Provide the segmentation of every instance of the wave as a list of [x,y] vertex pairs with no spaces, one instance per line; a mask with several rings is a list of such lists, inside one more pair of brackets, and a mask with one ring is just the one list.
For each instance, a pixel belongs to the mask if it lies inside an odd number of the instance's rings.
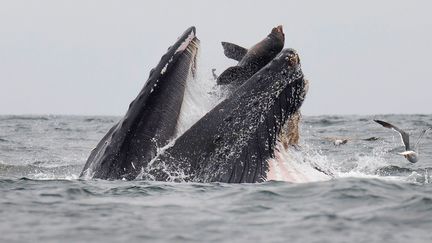
[[62,165],[46,166],[42,166],[43,163],[39,162],[36,162],[32,164],[22,165],[15,165],[0,163],[0,177],[5,178],[18,178],[25,177],[33,179],[77,179],[80,171],[82,167],[81,165]]
[[113,123],[117,121],[119,119],[115,119],[106,117],[93,117],[89,118],[85,118],[84,121],[84,122],[95,123]]
[[56,116],[46,115],[48,116],[42,115],[44,116],[36,115],[7,115],[5,116],[0,116],[0,120],[8,121],[9,120],[20,120],[41,121],[47,121]]

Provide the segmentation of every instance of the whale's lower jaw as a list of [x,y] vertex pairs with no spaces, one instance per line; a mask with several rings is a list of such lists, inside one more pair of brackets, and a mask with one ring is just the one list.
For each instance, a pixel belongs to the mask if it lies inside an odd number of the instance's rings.
[[147,164],[156,156],[158,148],[166,145],[175,136],[187,81],[195,76],[197,55],[200,41],[195,37],[195,28],[191,27],[171,46],[155,68],[151,70],[148,80],[138,95],[131,103],[125,115],[102,139],[97,146],[91,153],[81,174],[82,178],[117,179],[134,179]]

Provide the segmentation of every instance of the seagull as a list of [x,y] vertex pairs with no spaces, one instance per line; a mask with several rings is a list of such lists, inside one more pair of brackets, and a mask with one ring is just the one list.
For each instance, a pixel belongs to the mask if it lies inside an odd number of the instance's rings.
[[386,128],[392,129],[400,134],[403,143],[405,147],[405,151],[400,153],[399,154],[404,156],[408,161],[412,163],[416,163],[418,160],[418,145],[423,136],[430,130],[432,129],[431,127],[428,128],[422,131],[413,148],[411,149],[409,141],[409,134],[404,131],[401,129],[389,123],[379,120],[373,120],[376,122]]

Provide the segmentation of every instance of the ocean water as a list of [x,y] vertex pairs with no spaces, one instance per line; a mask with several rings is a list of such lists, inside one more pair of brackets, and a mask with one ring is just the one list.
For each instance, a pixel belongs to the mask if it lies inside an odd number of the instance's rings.
[[[121,117],[47,116],[0,116],[0,242],[121,242],[125,241],[164,242],[402,242],[432,242],[432,132],[423,138],[420,148],[420,161],[413,165],[396,153],[403,151],[399,135],[374,123],[371,119],[380,119],[392,122],[411,133],[413,142],[423,128],[432,126],[432,115],[376,115],[372,116],[303,116],[301,150],[285,152],[286,166],[299,174],[295,182],[273,181],[258,184],[190,183],[173,183],[169,182],[81,180],[78,176],[90,152],[105,133]],[[335,146],[332,140],[336,137],[349,139],[345,145]],[[379,138],[372,141],[360,140],[369,137]],[[317,167],[329,175],[316,171],[313,167]]]

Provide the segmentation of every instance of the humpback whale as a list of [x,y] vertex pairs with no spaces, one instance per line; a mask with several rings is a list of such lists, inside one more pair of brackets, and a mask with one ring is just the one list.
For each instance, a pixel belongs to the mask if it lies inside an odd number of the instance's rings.
[[150,71],[149,77],[145,85],[136,98],[132,101],[126,114],[102,139],[91,153],[81,173],[81,177],[107,179],[135,179],[141,168],[146,166],[148,162],[156,156],[158,147],[162,147],[172,139],[176,132],[176,128],[185,90],[187,80],[195,74],[196,60],[199,44],[194,27],[189,27],[179,38],[161,59],[158,65]]
[[262,182],[266,180],[269,169],[268,160],[274,157],[277,142],[281,139],[281,131],[290,117],[298,111],[305,97],[307,86],[301,70],[299,57],[294,49],[285,49],[268,64],[233,92],[230,96],[215,107],[183,134],[170,144],[165,147],[162,152],[143,168],[139,178],[162,181],[177,181],[244,183]]
[[298,112],[307,92],[307,83],[301,70],[300,60],[296,51],[292,49],[284,49],[272,60],[232,92],[230,96],[219,104],[179,137],[174,140],[187,80],[194,76],[198,46],[199,42],[195,35],[195,28],[191,27],[186,31],[161,59],[158,65],[150,73],[149,79],[137,97],[130,105],[126,114],[102,139],[91,153],[80,176],[86,178],[117,179],[146,179],[164,181],[186,181],[209,182],[215,181],[232,183],[265,181],[270,170],[269,159],[275,158],[276,143],[283,140],[287,133],[281,131],[285,128],[291,129],[287,124],[291,117]]
[[224,49],[224,53],[227,57],[238,61],[238,65],[230,67],[223,72],[217,79],[217,84],[230,84],[236,87],[240,86],[243,82],[247,80],[268,63],[283,49],[285,39],[282,26],[278,26],[273,28],[270,34],[266,38],[259,42],[249,49],[244,48],[232,43],[222,42],[222,45]]

